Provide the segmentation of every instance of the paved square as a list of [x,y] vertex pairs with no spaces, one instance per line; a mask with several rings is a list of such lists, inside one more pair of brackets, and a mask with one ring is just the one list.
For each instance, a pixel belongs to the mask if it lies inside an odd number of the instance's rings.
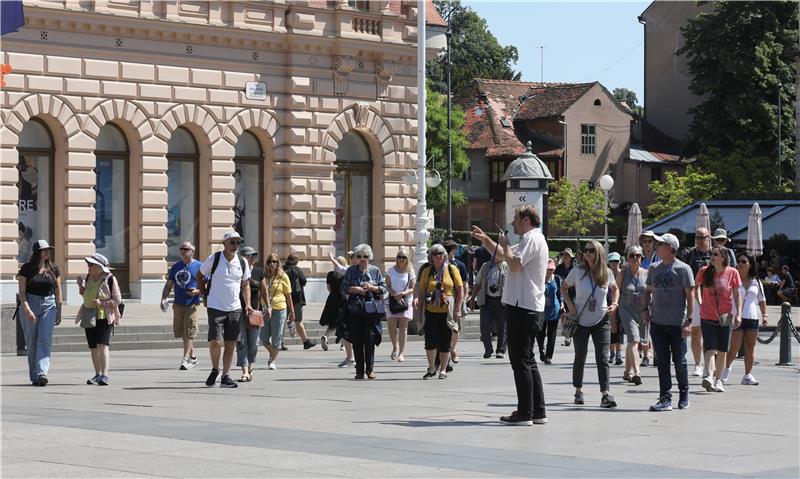
[[406,363],[389,361],[390,344],[378,347],[375,381],[353,381],[354,370],[335,367],[344,355],[333,347],[329,352],[293,350],[281,355],[278,371],[267,371],[262,349],[253,381],[234,389],[208,388],[203,384],[210,367],[206,349],[200,349],[200,368],[178,372],[180,350],[112,351],[109,388],[84,385],[91,372],[89,353],[54,353],[49,386],[40,389],[28,385],[25,358],[2,357],[2,477],[594,477],[800,477],[799,369],[772,366],[778,355],[777,342],[756,348],[761,364],[753,371],[762,384],[756,387],[739,386],[743,363],[737,360],[727,393],[707,393],[699,387],[699,378],[691,378],[691,408],[656,414],[646,410],[657,398],[657,369],[643,368],[644,383],[637,387],[621,381],[622,367],[612,367],[612,390],[620,406],[614,410],[600,409],[595,367],[587,364],[585,391],[587,404],[579,407],[572,404],[571,349],[558,345],[553,366],[541,366],[550,423],[544,426],[506,427],[496,420],[516,407],[512,373],[507,360],[483,359],[480,342],[464,342],[461,362],[447,380],[421,381],[424,365],[421,342],[410,342]]

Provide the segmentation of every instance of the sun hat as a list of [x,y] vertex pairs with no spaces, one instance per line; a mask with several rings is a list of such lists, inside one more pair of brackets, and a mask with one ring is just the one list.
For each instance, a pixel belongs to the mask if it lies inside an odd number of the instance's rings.
[[88,256],[84,258],[87,263],[95,264],[101,267],[102,271],[105,273],[109,273],[110,271],[108,267],[109,263],[107,258],[103,255],[99,253],[95,253],[94,255]]
[[253,248],[249,246],[244,246],[246,247],[242,247],[239,251],[239,254],[243,256],[251,256],[258,255],[257,251]]

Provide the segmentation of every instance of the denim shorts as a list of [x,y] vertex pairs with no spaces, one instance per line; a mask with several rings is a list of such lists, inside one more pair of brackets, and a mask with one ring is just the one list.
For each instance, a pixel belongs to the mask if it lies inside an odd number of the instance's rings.
[[740,326],[737,330],[744,332],[750,331],[759,332],[759,319],[749,319],[743,318]]

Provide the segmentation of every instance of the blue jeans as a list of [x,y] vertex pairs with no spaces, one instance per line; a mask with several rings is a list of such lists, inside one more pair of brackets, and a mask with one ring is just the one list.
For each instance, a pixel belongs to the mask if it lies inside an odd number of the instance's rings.
[[241,316],[240,327],[240,337],[237,343],[237,366],[246,368],[250,365],[255,363],[256,355],[258,351],[258,341],[260,332],[262,328],[249,327],[247,315],[243,312]]
[[689,386],[686,356],[687,349],[686,340],[682,336],[682,328],[678,326],[668,326],[651,323],[650,332],[654,347],[655,354],[659,359],[657,363],[659,382],[660,396],[671,400],[671,390],[672,386],[669,357],[671,358],[676,370],[675,374],[680,392],[688,392]]
[[269,320],[265,321],[265,326],[260,331],[260,335],[261,343],[265,346],[269,345],[279,349],[282,343],[284,327],[287,319],[288,313],[287,309],[281,310],[272,310],[271,316]]
[[32,323],[28,318],[21,305],[18,313],[24,332],[27,348],[29,375],[31,382],[35,381],[39,375],[48,375],[52,345],[52,340],[57,311],[54,295],[44,297],[31,294],[27,294],[26,299],[36,318],[36,322]]

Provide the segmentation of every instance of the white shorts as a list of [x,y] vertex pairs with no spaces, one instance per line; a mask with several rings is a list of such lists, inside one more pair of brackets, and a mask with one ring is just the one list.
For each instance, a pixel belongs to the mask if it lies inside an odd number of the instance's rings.
[[693,311],[691,327],[693,328],[702,326],[701,325],[700,314],[700,306],[695,304],[695,307]]

